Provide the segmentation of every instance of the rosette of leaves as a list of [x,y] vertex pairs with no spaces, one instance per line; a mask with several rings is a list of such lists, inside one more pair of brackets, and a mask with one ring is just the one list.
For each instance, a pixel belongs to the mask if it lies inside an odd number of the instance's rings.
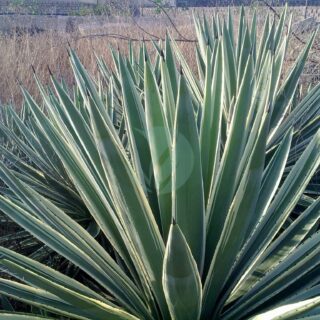
[[[98,61],[102,81],[94,81],[71,49],[70,58],[76,82],[75,96],[71,93],[52,76],[52,90],[46,90],[39,82],[44,108],[23,88],[26,108],[39,132],[56,158],[101,233],[101,238],[96,239],[62,206],[25,179],[25,175],[1,164],[0,176],[8,191],[0,197],[0,210],[44,244],[79,268],[91,279],[90,283],[83,283],[30,258],[6,248],[0,247],[0,267],[16,279],[0,279],[0,293],[34,307],[41,313],[18,314],[7,310],[0,316],[4,319],[55,319],[63,317],[74,319],[287,319],[302,317],[313,319],[320,316],[319,277],[320,235],[317,231],[320,204],[317,190],[313,192],[310,184],[320,165],[319,99],[320,87],[316,84],[299,102],[293,102],[301,73],[314,39],[313,34],[285,79],[281,79],[283,64],[290,34],[290,24],[284,11],[279,21],[266,20],[261,38],[257,39],[255,15],[249,24],[241,12],[237,38],[234,33],[232,14],[225,20],[215,17],[210,25],[206,19],[195,18],[198,43],[196,55],[200,77],[192,72],[175,41],[167,37],[164,44],[155,43],[156,57],[152,60],[143,44],[137,57],[131,47],[129,57],[112,50],[115,68],[111,70],[100,57]],[[177,70],[175,60],[180,60],[181,70]],[[108,250],[103,244],[102,238],[109,242]]]

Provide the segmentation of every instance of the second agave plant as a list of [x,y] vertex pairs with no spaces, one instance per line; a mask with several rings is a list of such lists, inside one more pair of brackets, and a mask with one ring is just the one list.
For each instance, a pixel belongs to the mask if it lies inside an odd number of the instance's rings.
[[[20,115],[7,107],[0,127],[2,147],[0,211],[26,231],[41,248],[61,257],[73,266],[73,272],[57,271],[55,264],[49,267],[44,255],[40,259],[24,250],[14,250],[0,246],[0,268],[13,277],[0,278],[0,293],[6,297],[6,309],[0,312],[0,319],[123,319],[203,320],[210,319],[317,319],[320,315],[320,235],[317,231],[320,211],[319,188],[315,178],[320,164],[320,84],[313,87],[297,102],[295,98],[300,77],[315,36],[314,33],[284,80],[282,70],[289,41],[291,20],[284,11],[278,21],[266,18],[261,37],[257,37],[256,15],[249,23],[241,10],[237,37],[234,31],[232,14],[225,19],[194,18],[198,42],[196,53],[199,75],[192,71],[175,41],[168,36],[163,43],[154,43],[156,57],[150,57],[144,44],[140,46],[138,56],[131,46],[128,57],[112,50],[115,65],[112,70],[100,57],[97,61],[101,76],[96,82],[84,68],[74,51],[69,50],[76,85],[72,92],[52,76],[52,86],[48,91],[37,79],[43,100],[39,105],[23,87],[25,103]],[[24,315],[9,304],[13,298],[26,304]]]

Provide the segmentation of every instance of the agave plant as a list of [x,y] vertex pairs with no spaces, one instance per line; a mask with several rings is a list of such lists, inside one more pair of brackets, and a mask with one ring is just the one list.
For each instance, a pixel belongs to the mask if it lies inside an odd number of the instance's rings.
[[[316,319],[320,314],[320,235],[317,231],[320,210],[319,189],[317,183],[310,184],[320,165],[320,142],[319,119],[320,85],[314,86],[300,101],[296,101],[298,82],[314,38],[314,33],[284,81],[280,80],[290,33],[286,28],[286,9],[278,21],[266,20],[261,38],[257,40],[255,15],[249,25],[242,9],[238,35],[235,41],[232,14],[225,20],[214,17],[210,25],[206,19],[194,18],[199,42],[196,53],[199,77],[194,74],[174,41],[168,36],[164,44],[154,43],[156,55],[152,63],[145,45],[141,45],[138,58],[131,47],[128,58],[112,49],[115,67],[112,71],[100,57],[97,62],[101,73],[100,82],[92,79],[73,51],[68,50],[77,86],[72,94],[51,74],[52,89],[48,90],[38,81],[45,109],[23,88],[25,107],[31,122],[21,125],[18,115],[9,110],[16,126],[20,124],[17,134],[3,124],[6,140],[14,140],[13,147],[17,147],[16,135],[21,133],[24,143],[19,147],[28,146],[30,167],[37,166],[36,157],[60,176],[54,180],[71,188],[97,227],[94,234],[76,218],[79,213],[76,206],[67,207],[68,201],[58,201],[52,194],[45,175],[40,189],[24,166],[11,168],[13,152],[4,151],[5,160],[0,166],[0,178],[5,186],[0,197],[0,210],[36,239],[80,269],[88,279],[86,283],[8,248],[0,247],[0,268],[13,278],[0,278],[0,294],[32,306],[28,314],[15,313],[9,305],[1,314],[1,319],[128,319],[290,319],[301,317]],[[176,67],[176,59],[181,63],[180,71]],[[66,196],[62,188],[56,195]]]
[[[64,170],[64,168],[59,159],[44,136],[42,136],[37,124],[32,121],[32,116],[27,112],[27,108],[23,106],[18,114],[9,106],[1,108],[1,116],[0,129],[1,135],[0,148],[2,157],[4,162],[14,173],[18,177],[31,186],[41,194],[45,196],[52,201],[86,228],[94,235],[97,229],[95,223]],[[51,264],[57,260],[60,266],[70,265],[68,261],[62,262],[51,249],[45,246],[31,235],[27,232],[20,228],[11,220],[0,212],[2,230],[0,234],[0,244],[14,250],[30,256],[35,259]],[[12,191],[4,186],[1,180],[0,193],[4,195],[9,193],[13,196]]]

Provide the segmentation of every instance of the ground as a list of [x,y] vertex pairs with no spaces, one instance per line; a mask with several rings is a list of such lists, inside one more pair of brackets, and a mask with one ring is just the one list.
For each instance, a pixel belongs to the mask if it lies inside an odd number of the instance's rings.
[[[18,82],[22,82],[30,90],[33,95],[37,96],[37,91],[31,70],[32,65],[39,78],[46,83],[48,79],[48,66],[57,76],[65,79],[71,86],[73,81],[68,61],[67,48],[69,44],[75,49],[86,66],[92,73],[96,73],[96,60],[95,55],[104,56],[108,63],[112,64],[109,45],[119,46],[121,51],[127,50],[129,39],[134,43],[138,40],[163,39],[168,28],[176,39],[183,40],[194,40],[195,36],[192,21],[194,12],[200,14],[205,13],[208,17],[217,14],[224,16],[228,8],[198,8],[194,10],[183,10],[173,9],[168,12],[170,20],[163,12],[159,14],[155,9],[148,9],[144,11],[144,16],[139,18],[123,17],[104,18],[98,17],[80,17],[76,18],[64,17],[55,18],[56,22],[52,21],[53,17],[45,17],[37,16],[38,25],[33,24],[35,32],[30,32],[29,28],[22,29],[20,20],[19,28],[10,28],[18,32],[4,32],[0,38],[0,68],[1,72],[0,85],[0,101],[6,103],[13,101],[17,104],[21,103],[21,97]],[[290,9],[293,13],[293,30],[298,37],[292,37],[286,61],[289,70],[291,60],[295,59],[297,52],[301,52],[301,47],[314,29],[316,21],[320,21],[320,7],[295,7]],[[318,78],[320,73],[318,69],[320,56],[319,39],[318,35],[302,80],[303,79],[309,83]],[[195,42],[179,41],[180,46],[191,65],[195,68],[194,59]],[[267,13],[274,17],[273,9],[263,6],[248,8],[247,12],[249,17],[256,8],[259,28],[262,28],[262,21]],[[305,16],[313,18],[312,23],[301,23]],[[148,41],[148,45],[152,51],[153,45]],[[231,8],[238,13],[240,8]],[[14,19],[10,21],[14,25]]]

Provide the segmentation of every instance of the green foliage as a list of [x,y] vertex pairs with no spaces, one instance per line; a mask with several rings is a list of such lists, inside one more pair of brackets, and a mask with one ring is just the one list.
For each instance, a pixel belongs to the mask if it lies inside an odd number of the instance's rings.
[[26,13],[26,12],[30,14],[39,14],[39,4],[37,0],[27,0],[29,1],[23,0],[10,0],[9,3],[9,7],[16,13]]
[[[199,76],[194,74],[182,54],[177,43],[168,36],[164,44],[155,44],[155,59],[151,59],[143,43],[137,56],[130,45],[128,58],[112,49],[114,68],[108,67],[102,58],[96,58],[101,75],[98,81],[94,80],[85,69],[73,50],[69,51],[76,86],[71,92],[51,74],[52,86],[47,89],[37,80],[43,101],[38,104],[23,87],[25,103],[19,114],[9,107],[1,110],[0,211],[22,228],[17,234],[8,234],[0,239],[0,269],[13,277],[0,279],[0,294],[30,305],[29,315],[15,313],[9,300],[3,300],[9,309],[0,314],[1,319],[142,319],[222,319],[288,319],[320,315],[320,236],[318,230],[320,214],[319,181],[315,178],[320,164],[320,84],[313,87],[302,97],[298,82],[315,36],[314,33],[286,78],[282,79],[282,69],[290,33],[286,31],[286,9],[278,22],[267,17],[260,41],[256,34],[256,16],[249,25],[242,9],[236,39],[231,12],[226,20],[213,17],[211,24],[204,18],[194,17],[198,40],[197,55]],[[48,263],[50,257],[59,257],[68,264],[60,269],[56,263]],[[14,235],[21,246],[2,246]],[[176,67],[176,59],[181,63],[180,71]]]
[[156,15],[157,14],[160,14],[162,12],[161,7],[164,6],[165,2],[164,4],[164,0],[155,0],[154,2],[157,6],[155,10]]

